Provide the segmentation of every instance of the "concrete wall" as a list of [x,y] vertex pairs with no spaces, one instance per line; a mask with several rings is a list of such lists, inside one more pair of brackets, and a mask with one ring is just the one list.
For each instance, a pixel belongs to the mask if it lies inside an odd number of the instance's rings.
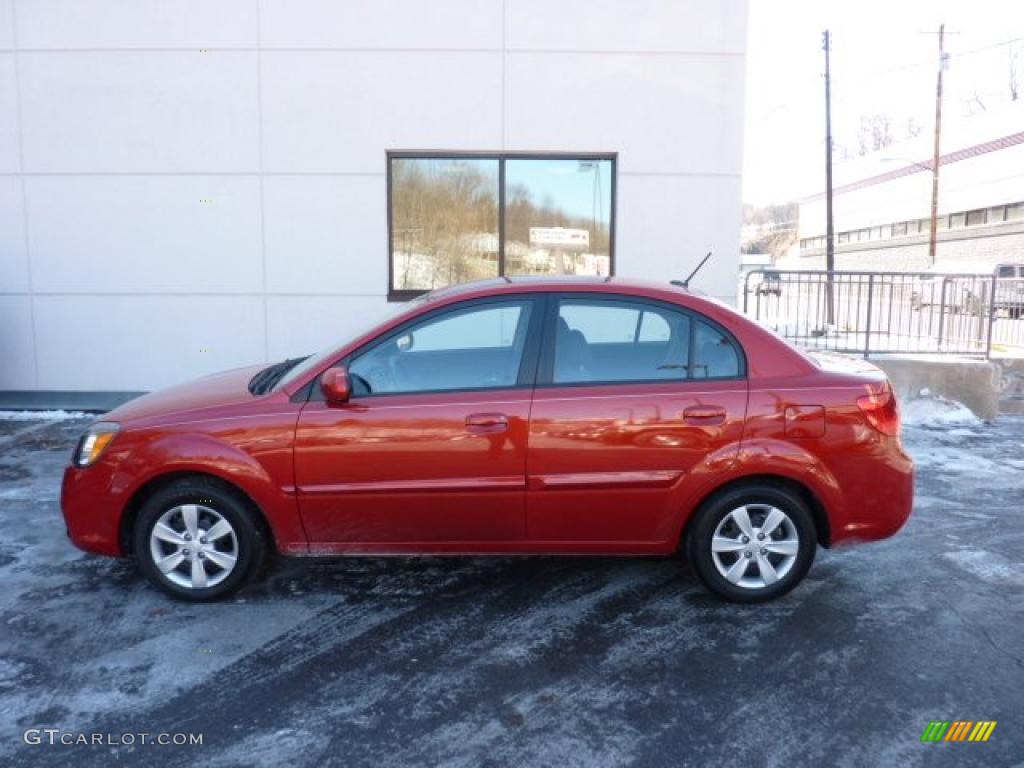
[[617,151],[619,155],[616,273],[665,280],[681,275],[709,248],[718,254],[695,284],[713,295],[733,299],[738,249],[746,0],[645,0],[641,2],[510,0],[407,1],[245,0],[122,3],[111,0],[0,1],[0,390],[145,390],[228,367],[313,351],[387,309],[386,149]]
[[[937,239],[935,270],[963,271],[967,266],[989,274],[998,263],[1024,261],[1024,220],[991,226],[939,232]],[[920,271],[929,269],[928,234],[885,241],[872,241],[836,246],[836,269],[845,270]],[[825,251],[821,248],[801,250],[799,258],[786,260],[786,268],[825,269]]]
[[871,358],[871,362],[883,370],[889,378],[898,397],[905,402],[922,396],[922,390],[927,390],[929,396],[937,396],[962,403],[980,418],[988,420],[995,419],[1000,410],[1001,369],[999,364],[986,360],[975,360],[950,356],[912,357],[878,355]]

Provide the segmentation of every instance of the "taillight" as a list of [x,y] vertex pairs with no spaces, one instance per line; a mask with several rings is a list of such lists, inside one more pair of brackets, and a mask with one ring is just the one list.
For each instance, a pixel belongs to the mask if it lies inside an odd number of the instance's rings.
[[891,436],[898,436],[900,432],[900,419],[897,398],[887,383],[885,391],[859,396],[856,403],[870,424],[877,430],[883,434]]

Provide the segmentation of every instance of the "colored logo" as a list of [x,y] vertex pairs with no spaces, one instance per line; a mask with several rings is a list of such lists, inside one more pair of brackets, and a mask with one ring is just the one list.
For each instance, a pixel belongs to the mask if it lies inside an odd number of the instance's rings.
[[922,742],[955,741],[955,742],[970,741],[974,742],[987,741],[995,728],[997,721],[931,721],[920,738]]

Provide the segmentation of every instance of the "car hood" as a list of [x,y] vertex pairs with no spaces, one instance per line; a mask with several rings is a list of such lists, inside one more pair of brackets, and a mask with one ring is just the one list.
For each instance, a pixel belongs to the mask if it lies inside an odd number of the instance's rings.
[[196,416],[198,412],[252,401],[254,397],[248,390],[248,383],[256,373],[265,368],[267,364],[259,364],[211,375],[144,395],[118,407],[103,417],[104,421],[130,422],[183,415]]

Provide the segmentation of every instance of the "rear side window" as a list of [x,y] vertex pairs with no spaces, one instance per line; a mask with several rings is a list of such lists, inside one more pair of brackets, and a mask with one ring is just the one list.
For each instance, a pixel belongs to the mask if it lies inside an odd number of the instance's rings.
[[702,321],[697,321],[694,339],[694,355],[693,378],[731,378],[739,375],[740,365],[738,352],[732,341],[721,332]]
[[662,305],[618,299],[561,299],[559,305],[554,344],[552,379],[554,383],[569,384],[593,382],[634,382],[737,377],[740,370],[740,357],[732,341],[715,328],[683,311],[677,311]]

